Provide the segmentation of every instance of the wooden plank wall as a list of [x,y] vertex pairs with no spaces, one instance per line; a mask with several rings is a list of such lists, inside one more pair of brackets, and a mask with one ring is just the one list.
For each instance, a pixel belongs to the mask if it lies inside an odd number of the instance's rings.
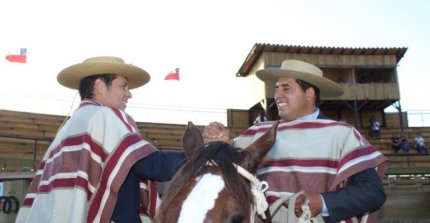
[[343,100],[341,99],[348,100],[398,100],[400,97],[399,87],[398,87],[397,83],[378,83],[356,84],[350,84],[340,83],[341,88],[344,90],[344,94],[336,99]]
[[227,112],[227,125],[228,127],[237,128],[241,128],[244,130],[250,126],[250,119],[249,115],[248,110],[228,109]]
[[[57,131],[66,117],[59,116],[0,110],[0,167],[5,167],[5,170],[21,171],[23,167],[28,168],[36,168]],[[391,148],[390,139],[394,132],[399,132],[402,130],[393,124],[382,127],[380,137],[372,138],[367,136],[368,129],[366,128],[361,129],[363,135],[377,148],[386,155],[390,156],[391,166],[395,167],[418,167],[422,166],[426,167],[430,167],[430,156],[424,156],[417,154],[412,147],[408,156],[402,154],[396,155]],[[187,125],[179,125],[159,123],[147,123],[139,122],[137,123],[141,136],[163,150],[181,150],[182,137]],[[229,110],[229,122],[230,138],[236,137],[249,127],[249,122],[248,113],[244,110]],[[421,132],[430,147],[430,127],[410,127],[404,129],[412,145],[416,133]],[[395,123],[397,113],[392,114],[386,114],[387,120],[391,120]],[[205,126],[197,126],[202,132]]]
[[21,168],[34,169],[38,164],[42,158],[46,150],[65,118],[64,116],[30,113],[4,110],[0,110],[0,164],[4,170]]

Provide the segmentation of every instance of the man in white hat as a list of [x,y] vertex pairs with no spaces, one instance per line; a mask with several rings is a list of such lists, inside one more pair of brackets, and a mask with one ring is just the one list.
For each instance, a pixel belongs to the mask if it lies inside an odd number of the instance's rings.
[[[141,138],[133,119],[124,112],[128,101],[132,96],[130,89],[139,87],[147,83],[150,79],[149,74],[141,68],[125,63],[122,59],[115,57],[94,57],[66,68],[60,72],[57,78],[60,84],[69,88],[78,89],[82,100],[79,107],[65,124],[60,129],[45,155],[25,197],[17,218],[17,222],[74,222],[103,222],[107,223],[116,222],[142,222],[138,212],[143,207],[149,216],[153,215],[156,205],[157,193],[154,181],[169,181],[185,156],[184,153],[163,153],[156,149],[153,145]],[[145,186],[145,192],[140,186]]]
[[[308,209],[312,217],[318,216],[320,221],[331,222],[338,222],[342,220],[349,220],[360,222],[377,222],[377,211],[384,203],[386,198],[381,180],[385,172],[388,160],[379,152],[352,126],[348,124],[327,119],[320,111],[317,106],[320,96],[327,97],[336,97],[343,94],[342,88],[334,82],[324,77],[322,71],[317,67],[303,61],[290,59],[283,62],[280,69],[265,69],[257,71],[256,76],[267,83],[276,83],[275,99],[281,121],[278,127],[276,142],[267,156],[264,164],[257,172],[259,178],[268,182],[269,188],[265,196],[271,205],[280,207],[273,217],[273,222],[285,222],[287,213],[305,218],[304,212]],[[236,147],[245,148],[263,134],[272,125],[274,121],[267,121],[251,127],[238,137],[231,141]],[[218,140],[225,136],[225,128],[221,123],[213,122],[206,127],[203,134],[206,142]],[[293,195],[301,195],[296,200],[294,210],[288,210],[288,198]],[[302,209],[303,202],[308,206]]]

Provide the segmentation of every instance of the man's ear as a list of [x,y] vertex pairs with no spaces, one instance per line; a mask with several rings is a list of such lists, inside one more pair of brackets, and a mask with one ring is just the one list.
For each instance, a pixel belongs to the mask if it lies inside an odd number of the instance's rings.
[[95,80],[93,89],[94,93],[102,93],[104,89],[105,87],[106,89],[106,86],[104,82],[100,79],[99,78]]
[[308,87],[310,88],[306,89],[305,94],[307,99],[313,101],[315,101],[316,96],[315,89],[312,87]]

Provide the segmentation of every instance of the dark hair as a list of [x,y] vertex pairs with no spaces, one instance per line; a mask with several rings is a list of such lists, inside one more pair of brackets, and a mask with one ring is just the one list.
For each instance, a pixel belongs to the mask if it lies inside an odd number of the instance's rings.
[[79,86],[79,92],[81,99],[82,100],[87,99],[91,99],[94,95],[93,90],[94,92],[94,84],[97,79],[101,79],[107,86],[111,85],[112,81],[117,78],[117,74],[96,74],[98,75],[93,75],[85,77],[86,78],[81,79]]
[[301,87],[303,91],[305,91],[310,88],[312,87],[314,89],[316,97],[315,98],[315,105],[318,105],[320,100],[320,91],[317,87],[312,84],[311,84],[308,82],[298,79],[296,79],[296,83]]

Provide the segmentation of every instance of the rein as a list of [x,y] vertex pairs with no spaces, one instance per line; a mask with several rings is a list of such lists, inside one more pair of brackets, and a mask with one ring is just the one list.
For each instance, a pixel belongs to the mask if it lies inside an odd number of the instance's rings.
[[[251,208],[251,216],[250,218],[251,222],[255,222],[255,214],[256,214],[260,215],[263,219],[267,219],[266,218],[264,211],[268,208],[268,204],[266,199],[264,193],[268,188],[268,183],[265,181],[261,181],[252,174],[240,166],[234,163],[233,164],[240,175],[250,181],[251,189],[251,191],[254,197],[254,202]],[[218,166],[215,161],[211,160],[206,163],[207,166]]]

